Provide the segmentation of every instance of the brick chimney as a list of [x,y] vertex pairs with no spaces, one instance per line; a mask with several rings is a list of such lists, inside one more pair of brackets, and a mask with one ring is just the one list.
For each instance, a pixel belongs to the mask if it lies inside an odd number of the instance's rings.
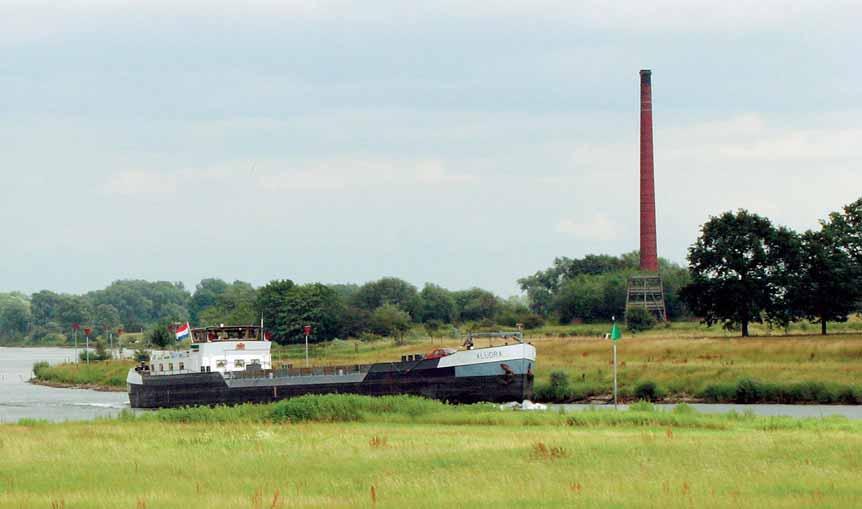
[[640,117],[640,271],[658,273],[658,266],[656,231],[654,175],[653,144],[653,134],[651,88],[651,70],[640,70],[641,116]]

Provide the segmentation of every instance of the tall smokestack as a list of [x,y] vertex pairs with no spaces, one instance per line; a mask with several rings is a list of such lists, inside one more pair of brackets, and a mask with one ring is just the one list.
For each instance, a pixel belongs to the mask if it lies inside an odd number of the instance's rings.
[[658,265],[656,233],[654,174],[651,86],[651,70],[640,70],[641,109],[640,124],[640,270],[647,272],[658,273]]

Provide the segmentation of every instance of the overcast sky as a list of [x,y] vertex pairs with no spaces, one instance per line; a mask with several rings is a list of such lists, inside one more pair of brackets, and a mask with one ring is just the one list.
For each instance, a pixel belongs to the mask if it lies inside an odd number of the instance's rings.
[[182,281],[191,289],[204,276],[263,284],[277,277],[302,282],[361,282],[394,275],[420,286],[428,280],[453,289],[481,286],[507,296],[518,292],[516,279],[548,266],[555,257],[632,251],[638,248],[638,69],[652,68],[659,255],[682,263],[704,220],[727,209],[748,208],[799,230],[815,227],[819,218],[862,195],[862,77],[858,25],[862,12],[859,2],[806,1],[704,2],[665,0],[647,2],[561,1],[218,1],[0,1],[0,290],[84,292],[123,278]]

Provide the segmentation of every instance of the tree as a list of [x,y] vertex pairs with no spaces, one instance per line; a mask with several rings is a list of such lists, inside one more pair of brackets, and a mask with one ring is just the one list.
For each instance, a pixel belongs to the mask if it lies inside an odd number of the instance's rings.
[[740,325],[743,338],[749,336],[749,324],[753,322],[762,323],[764,315],[770,322],[785,323],[792,318],[789,301],[791,276],[799,271],[799,240],[796,234],[785,228],[775,228],[767,218],[740,209],[737,213],[727,212],[717,217],[713,217],[702,226],[699,238],[689,249],[689,269],[693,280],[681,290],[682,298],[690,309],[709,325],[722,321],[727,329]]
[[[843,207],[841,212],[834,212],[830,214],[828,222],[829,228],[839,241],[841,249],[847,253],[858,270],[862,265],[862,197],[854,202]],[[856,274],[857,277],[862,276],[862,274]]]
[[196,324],[200,324],[199,316],[204,310],[217,304],[217,299],[228,289],[228,284],[223,280],[216,278],[208,278],[200,281],[196,286],[195,291],[190,300],[189,309],[190,320]]
[[[588,319],[589,316],[608,320],[612,315],[622,313],[625,303],[627,278],[639,270],[639,251],[633,251],[616,257],[607,255],[588,255],[581,259],[557,258],[550,268],[518,280],[522,290],[526,292],[530,308],[536,313],[547,318],[554,313],[564,323],[573,317]],[[679,298],[679,289],[689,282],[687,269],[665,259],[659,259],[659,266],[664,288],[667,313],[670,319],[686,315],[688,311]],[[586,284],[591,287],[594,308],[571,309],[575,304],[574,299],[583,304],[587,289],[577,290],[573,287],[577,284]]]
[[223,291],[213,295],[213,300],[211,304],[199,311],[197,315],[199,324],[215,324],[224,323],[238,325],[254,324],[260,320],[257,305],[257,293],[251,284],[240,281],[236,281],[224,287]]
[[450,323],[454,320],[456,311],[455,301],[451,292],[446,289],[431,283],[426,283],[419,295],[419,308],[417,320],[424,323],[430,321],[446,323]]
[[292,341],[298,341],[303,338],[303,327],[310,324],[313,329],[313,341],[319,341],[332,339],[338,336],[341,329],[340,322],[343,311],[343,305],[335,291],[320,283],[295,286],[288,291],[283,301],[278,308],[278,318],[276,322],[276,326],[273,330],[276,340],[281,343]]
[[26,334],[31,320],[31,312],[29,300],[21,294],[15,293],[10,293],[6,294],[0,294],[0,337],[16,339]]
[[282,322],[282,318],[283,314],[282,309],[287,299],[288,295],[295,286],[292,280],[286,279],[284,280],[273,280],[257,291],[256,300],[256,307],[257,315],[262,317],[265,329],[274,333],[277,338],[281,338],[280,332],[286,332],[288,328],[286,324]]
[[109,304],[100,304],[94,309],[93,318],[98,331],[110,331],[122,324],[120,322],[119,313],[115,307]]
[[597,311],[602,305],[604,296],[601,282],[598,278],[585,275],[581,275],[564,283],[555,296],[552,305],[558,316],[560,323],[567,324],[577,319],[588,322],[600,317]]
[[827,335],[827,321],[846,322],[850,313],[856,308],[856,303],[860,296],[860,288],[855,280],[852,260],[848,252],[842,248],[844,240],[840,232],[829,223],[824,223],[818,232],[809,231],[802,235],[802,267],[792,291],[791,300],[798,314],[812,321],[816,320],[820,322],[822,335]]
[[169,329],[170,322],[165,321],[157,324],[148,331],[147,336],[148,342],[155,347],[164,348],[172,344],[176,339],[173,333]]
[[387,277],[376,281],[365,283],[354,295],[351,303],[361,308],[372,311],[387,303],[396,305],[412,315],[417,315],[419,299],[416,287],[403,280],[392,277]]
[[494,317],[498,311],[500,306],[497,297],[491,292],[478,288],[472,288],[472,289],[454,292],[453,295],[455,302],[458,319],[462,321],[478,321],[484,319],[490,319]]
[[151,282],[140,280],[120,280],[114,282],[104,289],[88,293],[87,296],[93,306],[97,306],[101,304],[109,304],[115,307],[119,313],[122,324],[127,328],[134,328],[153,325],[161,321],[180,319],[184,320],[188,318],[188,307],[191,296],[185,289],[182,283],[162,281]]
[[398,344],[402,344],[404,334],[410,330],[412,320],[409,314],[395,305],[390,303],[386,303],[379,307],[371,314],[370,321],[371,330],[376,334],[395,337]]

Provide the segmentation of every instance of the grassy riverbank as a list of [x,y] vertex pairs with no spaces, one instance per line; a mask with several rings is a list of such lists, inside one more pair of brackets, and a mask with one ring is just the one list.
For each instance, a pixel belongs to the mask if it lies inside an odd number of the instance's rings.
[[4,459],[0,480],[0,507],[168,508],[213,507],[281,508],[292,507],[670,507],[798,507],[803,505],[853,507],[862,495],[858,479],[862,472],[862,424],[841,418],[818,420],[702,415],[685,408],[676,412],[658,412],[644,405],[627,412],[595,411],[572,414],[502,412],[491,406],[450,407],[437,402],[403,398],[380,400],[343,396],[297,400],[274,405],[164,411],[137,416],[125,415],[118,420],[62,424],[30,423],[0,426],[0,452]]
[[65,363],[52,366],[45,362],[35,364],[33,368],[34,374],[33,382],[48,385],[62,387],[70,387],[93,388],[101,390],[115,390],[119,391],[126,390],[126,379],[129,368],[135,365],[134,361],[120,360],[85,363]]
[[[637,388],[650,381],[656,385],[656,394],[672,399],[701,399],[709,401],[776,402],[862,403],[862,335],[845,333],[828,336],[778,335],[749,338],[711,337],[693,337],[690,328],[664,329],[637,336],[626,335],[618,344],[620,390],[624,398],[637,398]],[[538,399],[570,401],[609,396],[612,383],[612,371],[609,341],[597,337],[568,335],[564,337],[532,337],[528,339],[538,348],[536,372]],[[317,366],[376,362],[397,359],[403,354],[424,353],[441,346],[459,347],[459,339],[437,338],[414,338],[401,345],[387,339],[376,341],[338,340],[310,346],[311,363]],[[79,365],[62,365],[41,369],[37,375],[39,380],[76,385],[100,385],[122,389],[130,362],[92,363],[89,368]],[[304,364],[304,347],[300,345],[274,346],[273,356],[277,364],[291,363],[297,366]],[[550,372],[564,372],[570,381],[563,391],[549,391]]]

